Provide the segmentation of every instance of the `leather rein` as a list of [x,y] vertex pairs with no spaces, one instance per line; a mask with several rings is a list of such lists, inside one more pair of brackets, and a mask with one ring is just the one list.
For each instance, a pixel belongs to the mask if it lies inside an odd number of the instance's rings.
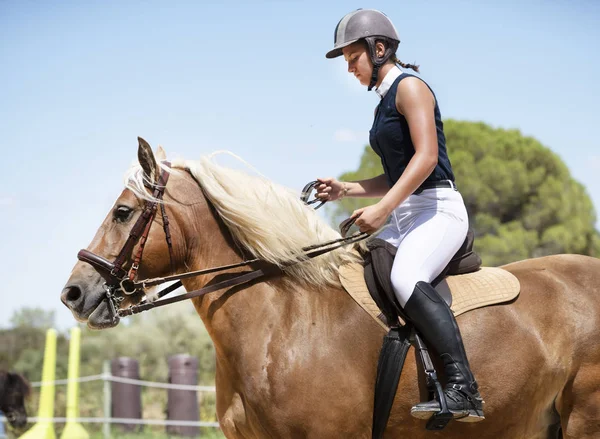
[[[113,262],[106,259],[85,249],[80,250],[77,256],[79,260],[92,266],[105,280],[104,287],[112,323],[117,324],[121,318],[172,303],[203,296],[212,292],[244,284],[256,279],[282,273],[282,269],[298,263],[296,260],[279,267],[256,258],[238,263],[166,276],[136,281],[137,273],[147,239],[159,207],[161,212],[165,237],[169,250],[171,273],[175,273],[172,242],[169,227],[169,222],[163,202],[163,198],[170,172],[163,168],[157,182],[147,186],[152,192],[152,199],[146,199],[143,210],[130,232],[125,244]],[[251,271],[240,273],[226,280],[208,284],[202,288],[165,299],[160,299],[183,285],[181,279],[225,271],[235,268],[253,265],[257,267]],[[341,223],[342,238],[333,240],[303,248],[303,258],[311,259],[346,245],[352,244],[368,237],[367,233],[359,233],[346,237],[347,232],[354,221],[350,219]],[[159,285],[171,281],[177,281],[157,293],[156,297],[161,300],[150,301],[146,299],[136,305],[132,305],[126,308],[121,308],[121,303],[126,297],[136,293],[146,293],[147,288]],[[310,193],[319,183],[314,181],[307,184],[302,191],[301,200],[308,205],[320,202],[316,209],[323,205],[324,201],[315,199],[309,200]],[[128,255],[132,253],[139,241],[139,246],[129,269],[124,268]],[[164,163],[170,168],[170,162]]]

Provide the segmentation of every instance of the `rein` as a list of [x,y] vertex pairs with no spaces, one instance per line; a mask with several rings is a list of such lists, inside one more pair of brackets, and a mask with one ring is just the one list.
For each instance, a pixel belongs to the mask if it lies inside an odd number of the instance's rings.
[[[244,284],[259,278],[281,273],[285,268],[304,261],[291,261],[280,266],[268,263],[257,258],[238,263],[138,281],[135,280],[145,245],[159,205],[163,221],[163,227],[169,251],[171,270],[174,274],[173,251],[168,218],[162,200],[170,173],[163,169],[156,183],[147,187],[153,191],[152,199],[147,199],[142,213],[134,225],[123,247],[113,263],[108,260],[85,249],[80,250],[77,256],[80,261],[90,264],[105,280],[104,287],[113,325],[117,324],[120,318],[169,304],[202,296],[215,291]],[[181,280],[206,274],[215,273],[250,265],[259,266],[251,271],[238,274],[229,279],[209,284],[199,289],[167,299],[160,299],[183,285]],[[343,222],[340,226],[342,234],[341,238],[314,245],[303,247],[302,260],[311,259],[346,245],[350,245],[368,237],[367,233],[360,233],[347,237],[347,232],[355,219],[351,218]],[[121,308],[121,303],[126,297],[138,292],[146,293],[147,288],[159,285],[170,281],[177,281],[156,294],[159,300],[148,301],[147,299],[136,305],[132,305],[127,308]],[[320,202],[314,209],[321,207],[325,202],[318,199],[308,200],[310,193],[319,182],[313,181],[305,186],[300,199],[308,205]],[[131,254],[139,240],[139,248],[128,271],[123,268],[128,254]],[[169,168],[171,163],[165,162]]]

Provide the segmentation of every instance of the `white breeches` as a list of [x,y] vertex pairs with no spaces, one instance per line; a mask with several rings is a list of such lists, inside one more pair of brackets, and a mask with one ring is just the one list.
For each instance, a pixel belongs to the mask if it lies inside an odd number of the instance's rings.
[[391,283],[400,304],[403,308],[412,294],[417,282],[422,281],[430,283],[440,274],[464,242],[468,231],[468,215],[461,195],[457,190],[450,188],[425,189],[421,194],[410,196],[392,212],[390,222],[377,237],[386,241],[398,248],[394,261],[391,276]]

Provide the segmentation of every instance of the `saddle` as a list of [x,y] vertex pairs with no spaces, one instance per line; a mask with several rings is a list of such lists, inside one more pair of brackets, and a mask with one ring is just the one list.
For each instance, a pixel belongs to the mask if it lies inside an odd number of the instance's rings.
[[[397,300],[392,287],[390,274],[397,248],[382,239],[374,238],[367,243],[367,252],[363,254],[364,278],[371,297],[383,314],[387,326],[392,326],[398,322],[398,316],[403,317],[402,308]],[[448,305],[452,306],[453,299],[451,291],[446,280],[447,276],[467,274],[478,271],[482,265],[482,261],[478,254],[473,250],[474,236],[473,230],[469,229],[465,241],[448,264],[432,284]]]

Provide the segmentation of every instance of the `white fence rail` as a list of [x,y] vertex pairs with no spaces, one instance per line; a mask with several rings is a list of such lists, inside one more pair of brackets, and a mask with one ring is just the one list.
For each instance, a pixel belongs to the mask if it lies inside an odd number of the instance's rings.
[[[215,386],[187,385],[147,381],[115,376],[107,372],[101,374],[85,376],[73,379],[61,379],[49,382],[37,381],[39,382],[30,382],[32,387],[41,387],[45,385],[65,385],[72,381],[82,383],[103,380],[105,387],[105,405],[104,410],[105,417],[80,417],[71,419],[63,417],[44,418],[36,417],[28,417],[28,423],[44,422],[61,423],[69,422],[104,424],[105,437],[109,436],[108,425],[114,424],[154,425],[173,426],[208,427],[219,428],[219,422],[203,421],[169,420],[163,419],[135,419],[106,417],[109,413],[107,405],[110,400],[110,382],[115,382],[155,388],[183,390],[187,390],[201,392],[215,392]],[[6,417],[0,415],[0,422],[7,422]],[[105,372],[109,369],[105,365]],[[2,435],[0,432],[0,439]]]
[[99,380],[131,384],[149,387],[169,389],[186,390],[209,392],[215,392],[215,386],[207,386],[189,385],[165,383],[140,380],[122,377],[119,377],[108,374],[99,374],[76,378],[72,380],[66,379],[57,380],[50,382],[32,382],[31,387],[40,387],[44,385],[54,384],[55,385],[63,385],[68,384],[69,381],[80,382],[90,382]]

